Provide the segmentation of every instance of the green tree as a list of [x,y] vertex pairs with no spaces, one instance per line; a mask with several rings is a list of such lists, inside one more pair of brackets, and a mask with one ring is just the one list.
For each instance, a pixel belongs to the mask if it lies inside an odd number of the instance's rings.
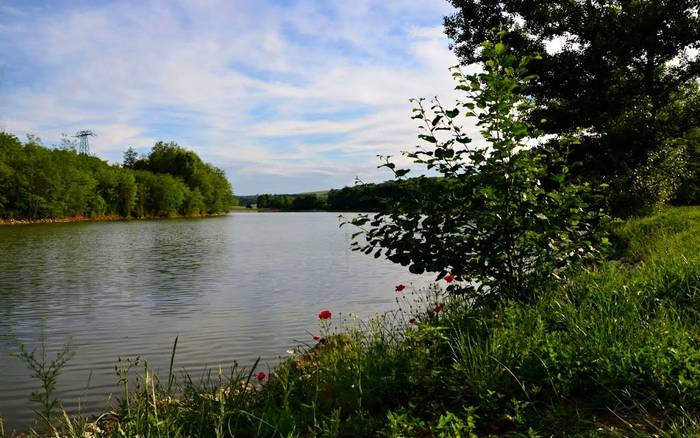
[[[493,27],[503,25],[508,31],[505,38],[516,54],[541,53],[541,58],[531,64],[530,71],[539,77],[529,85],[528,92],[538,106],[531,114],[531,122],[548,134],[566,135],[581,127],[580,145],[572,149],[571,160],[584,162],[580,174],[614,183],[616,193],[632,191],[635,169],[659,157],[654,151],[661,149],[695,126],[676,124],[675,132],[669,132],[661,115],[679,91],[697,79],[700,72],[700,58],[690,56],[691,49],[700,47],[700,19],[697,0],[556,0],[547,2],[511,0],[449,0],[458,11],[445,18],[445,30],[463,63],[483,62],[484,56],[479,44]],[[546,47],[555,40],[561,46],[558,50],[547,52]]]
[[[526,76],[526,67],[530,57],[516,57],[500,42],[482,44],[483,55],[486,59],[484,73],[465,76],[457,69],[453,71],[458,90],[465,91],[467,99],[458,103],[456,108],[447,109],[436,99],[428,110],[423,100],[417,100],[413,118],[422,121],[420,137],[424,143],[416,151],[403,153],[417,164],[438,172],[443,178],[443,185],[423,184],[429,178],[419,177],[415,182],[420,188],[388,205],[375,216],[361,215],[351,222],[362,228],[362,239],[354,241],[354,248],[379,257],[382,253],[390,260],[407,266],[413,273],[436,272],[440,278],[449,273],[464,281],[458,290],[476,299],[507,297],[523,300],[532,299],[555,276],[562,276],[572,262],[595,253],[598,242],[598,226],[603,217],[601,211],[588,203],[590,187],[571,183],[564,158],[548,150],[533,146],[532,142],[539,134],[524,117],[532,110],[532,102],[516,92],[537,78]],[[481,134],[489,145],[473,144],[459,124],[459,115],[476,118]],[[409,169],[400,169],[387,157],[383,165],[399,179],[409,173]]]
[[182,213],[187,214],[198,215],[206,212],[206,206],[202,195],[198,188],[196,188],[186,192],[182,208],[183,209]]
[[131,147],[130,146],[124,154],[122,166],[125,168],[134,168],[136,164],[136,162],[139,160],[138,153]]

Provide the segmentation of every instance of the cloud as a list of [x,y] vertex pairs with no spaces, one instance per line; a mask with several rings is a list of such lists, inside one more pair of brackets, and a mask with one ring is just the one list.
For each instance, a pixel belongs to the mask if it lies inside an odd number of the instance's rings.
[[130,146],[146,148],[158,139],[178,141],[227,171],[238,193],[268,192],[286,181],[287,191],[304,191],[349,183],[357,175],[370,180],[383,178],[376,170],[376,154],[396,154],[415,143],[416,127],[410,117],[410,97],[439,95],[447,102],[455,95],[448,68],[457,63],[441,30],[441,18],[450,12],[447,2],[410,0],[386,2],[374,0],[323,2],[301,0],[288,2],[207,0],[198,2],[154,0],[148,1],[88,2],[66,7],[31,9],[19,1],[0,7],[0,51],[6,55],[0,63],[0,101],[0,120],[5,128],[17,134],[35,133],[50,143],[57,143],[61,133],[90,128],[99,134],[91,144],[95,153],[114,162],[121,160],[121,152]]

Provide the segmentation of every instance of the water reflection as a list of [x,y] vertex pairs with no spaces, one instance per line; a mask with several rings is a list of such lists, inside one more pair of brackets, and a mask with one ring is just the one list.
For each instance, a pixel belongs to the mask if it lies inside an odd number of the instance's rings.
[[367,315],[394,307],[393,284],[418,280],[401,267],[350,251],[350,229],[339,229],[336,215],[320,213],[239,214],[211,219],[62,224],[0,227],[0,412],[12,427],[27,423],[32,415],[28,399],[34,385],[21,363],[10,355],[14,344],[7,334],[14,332],[19,340],[34,348],[43,328],[50,351],[57,352],[66,340],[71,338],[76,354],[59,380],[60,395],[68,402],[66,407],[75,410],[79,401],[84,412],[104,409],[108,392],[117,390],[113,373],[116,357],[141,355],[156,367],[166,368],[173,339],[180,335],[176,365],[194,372],[206,365],[252,364],[257,357],[272,362],[298,340],[307,341],[309,331],[317,330],[316,312],[324,308]]

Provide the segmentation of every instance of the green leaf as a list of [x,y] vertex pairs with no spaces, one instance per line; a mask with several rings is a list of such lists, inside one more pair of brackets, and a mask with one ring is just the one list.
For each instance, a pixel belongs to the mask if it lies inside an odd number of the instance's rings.
[[420,138],[431,143],[437,143],[437,139],[433,136],[431,135],[421,134],[417,136]]

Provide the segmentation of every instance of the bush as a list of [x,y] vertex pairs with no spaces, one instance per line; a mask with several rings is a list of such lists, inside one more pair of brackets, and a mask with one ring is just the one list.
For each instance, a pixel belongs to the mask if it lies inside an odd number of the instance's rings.
[[[456,109],[445,109],[436,98],[428,111],[423,100],[416,100],[413,118],[422,121],[420,138],[425,144],[403,154],[429,171],[437,171],[443,178],[443,185],[430,184],[431,179],[424,177],[415,178],[417,190],[410,196],[402,197],[387,205],[376,216],[360,215],[351,221],[362,229],[363,241],[354,241],[354,249],[379,257],[382,253],[391,261],[405,265],[414,273],[437,272],[440,279],[448,273],[468,282],[451,288],[475,299],[492,299],[500,296],[529,301],[554,278],[560,277],[574,261],[593,256],[605,240],[599,230],[605,216],[595,204],[597,198],[587,183],[577,184],[570,178],[564,157],[551,150],[531,145],[539,135],[525,119],[533,104],[519,93],[535,78],[525,74],[529,57],[517,58],[500,42],[486,42],[482,48],[487,60],[484,73],[465,76],[457,69],[452,70],[458,89],[466,93],[466,100],[458,102]],[[488,145],[474,144],[458,124],[459,114],[477,119],[477,125]],[[399,179],[409,173],[409,169],[398,169],[388,156],[383,164]]]

